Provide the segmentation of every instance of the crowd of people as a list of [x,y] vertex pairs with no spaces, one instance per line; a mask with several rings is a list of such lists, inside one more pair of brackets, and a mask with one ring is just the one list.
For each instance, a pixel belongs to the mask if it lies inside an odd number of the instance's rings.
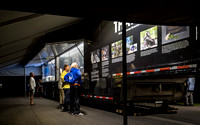
[[[81,86],[82,82],[81,77],[81,73],[76,62],[75,62],[70,65],[72,66],[66,65],[64,65],[63,69],[64,69],[62,73],[61,74],[60,79],[58,83],[58,87],[60,98],[58,109],[62,109],[62,112],[68,112],[72,115],[79,116],[85,115],[84,114],[80,112],[80,104]],[[33,100],[34,95],[35,91],[43,93],[43,88],[42,81],[40,78],[38,81],[37,86],[34,77],[34,73],[31,72],[30,75],[29,83],[27,87],[28,90],[29,88],[29,94],[28,94],[30,98],[30,106],[32,106],[36,105]],[[184,85],[185,85],[185,105],[188,106],[193,106],[194,102],[193,101],[193,93],[195,85],[195,77],[193,76],[189,76]]]
[[[79,116],[85,115],[84,114],[80,112],[80,104],[81,86],[82,82],[81,77],[81,73],[76,62],[75,62],[70,65],[72,66],[66,65],[64,65],[64,69],[62,73],[61,74],[60,79],[58,83],[58,87],[60,98],[58,109],[62,109],[62,112],[68,112],[72,115]],[[27,87],[27,89],[29,93],[28,95],[30,95],[30,106],[32,106],[36,105],[33,100],[33,99],[35,91],[36,90],[38,94],[40,90],[41,93],[43,93],[43,88],[42,81],[40,78],[39,80],[36,88],[36,83],[34,77],[34,73],[31,72],[30,75],[29,83]]]

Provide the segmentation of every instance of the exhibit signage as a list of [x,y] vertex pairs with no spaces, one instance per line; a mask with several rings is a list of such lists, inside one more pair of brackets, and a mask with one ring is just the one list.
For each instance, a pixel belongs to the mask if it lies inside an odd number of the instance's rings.
[[[185,62],[183,61],[196,58],[197,51],[189,51],[196,47],[195,39],[192,39],[191,34],[194,31],[188,26],[172,26],[150,25],[130,23],[126,23],[126,27],[127,35],[126,42],[127,64],[127,70],[129,71],[140,70],[156,67],[163,65],[171,65],[176,62]],[[122,23],[118,22],[104,21],[99,25],[98,32],[93,40],[99,44],[94,45],[92,44],[88,45],[88,49],[91,61],[91,67],[90,74],[92,71],[92,78],[97,79],[97,72],[99,77],[106,77],[110,75],[108,74],[118,73],[122,72],[122,40],[121,36],[122,28]],[[87,56],[89,55],[85,54]]]

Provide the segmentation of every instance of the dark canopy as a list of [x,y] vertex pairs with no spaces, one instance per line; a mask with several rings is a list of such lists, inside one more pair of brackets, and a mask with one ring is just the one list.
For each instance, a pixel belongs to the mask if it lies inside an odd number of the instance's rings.
[[96,1],[88,3],[81,1],[72,2],[68,3],[62,3],[58,1],[52,2],[48,1],[47,3],[41,2],[15,3],[1,3],[0,8],[0,19],[1,17],[0,26],[0,69],[11,65],[20,65],[24,66],[44,47],[45,43],[63,41],[80,39],[84,38],[89,40],[89,36],[94,30],[98,25],[101,20],[120,21],[125,20],[129,22],[151,24],[174,25],[192,25],[196,26],[200,24],[200,16],[199,12],[198,1],[189,1],[187,0],[177,1],[137,1],[129,2],[125,1],[119,2],[118,1],[112,2],[100,2]]
[[95,1],[91,2],[83,1],[69,1],[61,2],[57,1],[53,2],[47,1],[49,2],[33,2],[25,3],[21,4],[17,2],[14,6],[10,6],[10,2],[8,5],[1,4],[1,8],[5,9],[22,11],[38,13],[45,14],[50,14],[68,16],[86,18],[93,20],[99,19],[102,20],[113,20],[118,21],[122,20],[125,14],[127,20],[136,23],[156,24],[177,25],[195,25],[199,24],[199,5],[198,1],[186,0],[175,0],[161,1],[163,0],[155,1],[149,0],[127,1]]

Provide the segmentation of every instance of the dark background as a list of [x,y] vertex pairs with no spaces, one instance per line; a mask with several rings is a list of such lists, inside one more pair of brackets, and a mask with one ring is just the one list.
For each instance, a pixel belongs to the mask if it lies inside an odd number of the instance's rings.
[[[25,77],[23,76],[0,76],[0,84],[3,84],[2,88],[0,88],[0,96],[7,97],[7,96],[9,97],[24,96],[25,96]],[[41,77],[43,76],[36,76],[34,77],[37,85],[38,79],[39,79],[43,78]],[[29,82],[29,78],[31,77],[27,76],[26,77],[26,84],[30,83]]]

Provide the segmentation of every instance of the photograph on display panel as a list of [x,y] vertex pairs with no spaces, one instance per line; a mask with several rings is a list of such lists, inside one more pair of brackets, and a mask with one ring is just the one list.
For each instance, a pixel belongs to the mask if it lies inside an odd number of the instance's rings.
[[122,40],[120,40],[114,43],[112,43],[111,48],[112,59],[113,58],[114,58],[122,56]]
[[158,42],[157,37],[158,39],[157,30],[157,26],[155,26],[153,27],[148,29],[141,32],[140,33],[140,50],[145,50],[151,48],[157,47],[158,43],[157,40]]
[[102,61],[110,60],[109,59],[109,45],[108,45],[104,47],[103,47],[101,51]]
[[92,52],[91,53],[91,60],[92,64],[95,63],[101,62],[100,61],[100,49],[98,49]]
[[162,44],[165,44],[173,42],[179,40],[186,38],[190,37],[189,36],[189,27],[187,26],[162,26]]
[[126,50],[127,54],[129,54],[133,53],[137,51],[137,43],[134,43],[133,40],[133,36],[130,36],[126,38]]

